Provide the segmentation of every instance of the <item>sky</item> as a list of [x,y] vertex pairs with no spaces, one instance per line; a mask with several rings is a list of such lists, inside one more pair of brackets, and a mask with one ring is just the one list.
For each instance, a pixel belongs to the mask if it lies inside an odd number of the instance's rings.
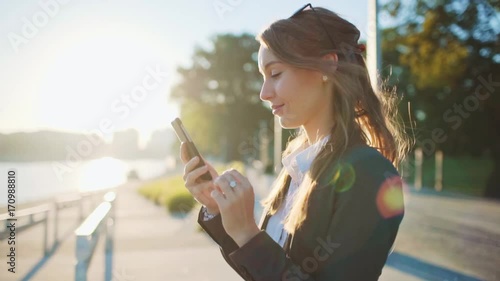
[[[70,132],[100,132],[106,139],[110,138],[113,131],[134,128],[139,131],[141,142],[146,142],[154,130],[170,127],[170,122],[179,114],[178,105],[169,100],[169,91],[179,78],[176,72],[177,66],[189,66],[195,46],[207,47],[210,39],[217,33],[256,34],[275,20],[288,17],[307,2],[291,0],[256,1],[242,0],[200,0],[178,1],[152,0],[143,1],[121,0],[65,0],[13,1],[1,0],[0,7],[0,133],[29,132],[40,130],[54,130]],[[349,20],[361,30],[361,39],[366,39],[368,0],[352,0],[348,1],[314,1],[312,5],[329,8]]]

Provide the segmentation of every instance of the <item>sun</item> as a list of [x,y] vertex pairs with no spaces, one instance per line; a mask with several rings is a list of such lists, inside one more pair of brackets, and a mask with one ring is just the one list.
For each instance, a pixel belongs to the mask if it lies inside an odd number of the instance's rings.
[[165,44],[158,41],[157,37],[132,30],[126,32],[122,26],[115,32],[110,32],[108,28],[88,27],[79,34],[58,39],[57,50],[47,51],[51,59],[44,59],[42,65],[38,65],[38,73],[44,76],[39,78],[40,84],[37,90],[36,109],[38,122],[47,125],[44,127],[75,131],[89,131],[99,129],[103,120],[109,120],[112,125],[112,131],[134,128],[138,130],[142,144],[149,139],[151,132],[155,129],[167,127],[168,120],[173,119],[177,110],[176,106],[168,103],[168,93],[171,86],[171,79],[164,79],[157,88],[151,90],[146,99],[129,109],[134,112],[125,118],[114,112],[113,104],[124,99],[136,86],[141,84],[148,74],[148,69],[160,68],[164,71],[171,71],[175,66],[171,64],[165,63],[165,54],[169,50],[158,46]]

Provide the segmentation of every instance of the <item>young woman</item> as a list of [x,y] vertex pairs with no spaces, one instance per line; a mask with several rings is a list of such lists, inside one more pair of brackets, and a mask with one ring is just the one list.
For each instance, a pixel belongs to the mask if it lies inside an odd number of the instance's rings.
[[[377,280],[393,244],[404,212],[401,179],[395,167],[402,160],[408,145],[395,120],[394,103],[386,96],[374,93],[362,54],[364,47],[358,43],[360,32],[355,26],[331,11],[308,4],[289,18],[274,22],[257,37],[261,45],[258,57],[259,69],[265,79],[259,97],[268,102],[283,128],[300,128],[297,136],[289,142],[283,154],[283,167],[268,196],[263,202],[264,213],[258,226],[254,219],[254,197],[253,188],[247,179],[236,170],[229,170],[219,175],[208,162],[204,167],[193,169],[198,162],[197,158],[187,159],[184,145],[181,146],[181,157],[186,164],[184,174],[185,186],[203,206],[199,214],[198,222],[218,244],[225,259],[245,280],[330,280]],[[202,182],[197,179],[208,170],[213,175],[214,181]]]

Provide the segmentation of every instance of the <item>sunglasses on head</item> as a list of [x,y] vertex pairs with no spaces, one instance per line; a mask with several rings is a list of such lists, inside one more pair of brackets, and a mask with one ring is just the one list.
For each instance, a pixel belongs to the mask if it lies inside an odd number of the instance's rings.
[[323,28],[330,41],[332,45],[333,49],[337,49],[336,46],[336,45],[329,33],[326,27],[321,19],[319,15],[314,8],[310,3],[308,3],[294,13],[290,18],[292,18],[296,16],[308,8],[313,11],[313,12]]

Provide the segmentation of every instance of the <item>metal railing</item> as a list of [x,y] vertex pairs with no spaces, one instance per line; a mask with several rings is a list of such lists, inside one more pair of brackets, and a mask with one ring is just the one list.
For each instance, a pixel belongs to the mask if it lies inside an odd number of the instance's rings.
[[77,263],[75,267],[75,281],[86,281],[88,268],[95,251],[95,248],[100,236],[105,235],[105,272],[104,281],[110,281],[112,277],[112,265],[113,243],[114,209],[114,202],[116,198],[116,192],[109,192],[104,195],[104,200],[85,220],[75,231],[76,239],[76,255]]
[[[39,224],[43,224],[43,240],[44,256],[47,256],[50,251],[50,249],[55,247],[59,241],[58,232],[59,234],[59,214],[61,210],[79,206],[79,222],[82,221],[85,215],[84,213],[83,206],[84,202],[88,201],[92,204],[92,208],[95,207],[95,197],[103,195],[105,191],[99,190],[101,191],[94,191],[67,196],[63,198],[60,197],[56,200],[52,202],[40,204],[40,205],[20,210],[15,213],[15,217],[11,217],[9,211],[0,215],[0,228],[3,224],[3,229],[0,230],[0,241],[7,239],[11,236],[10,224],[15,222],[15,227],[16,235]],[[54,226],[53,233],[54,237],[51,247],[49,247],[48,227],[50,212],[54,212]]]
[[62,210],[70,208],[77,206],[79,209],[78,221],[81,222],[84,218],[83,204],[83,200],[87,198],[81,195],[74,195],[76,196],[69,197],[59,200],[54,203],[54,233],[53,231],[54,237],[54,243],[57,243],[59,239],[59,212]]
[[[5,213],[0,215],[0,221],[4,221],[4,230],[0,232],[0,241],[12,236],[11,233],[11,223],[15,224],[15,230],[17,234],[23,231],[39,224],[43,222],[44,228],[44,239],[43,241],[44,255],[47,255],[49,251],[48,242],[48,218],[50,209],[50,204],[44,204],[39,206],[38,206],[20,210],[15,213],[15,217],[11,217],[9,213]],[[28,218],[27,223],[24,219]]]

